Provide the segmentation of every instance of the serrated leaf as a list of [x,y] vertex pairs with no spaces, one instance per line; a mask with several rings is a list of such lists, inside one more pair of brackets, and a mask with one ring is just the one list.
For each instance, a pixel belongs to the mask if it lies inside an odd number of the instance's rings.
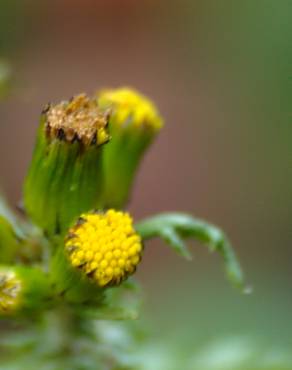
[[190,260],[192,258],[191,254],[183,240],[180,236],[173,228],[169,227],[165,227],[165,228],[161,230],[161,234],[160,234],[163,240],[167,243],[180,255],[185,258]]
[[203,220],[195,218],[191,215],[180,213],[165,213],[144,220],[136,224],[135,227],[138,233],[142,236],[143,240],[147,240],[157,237],[161,238],[179,254],[189,259],[190,255],[189,251],[183,239],[192,238],[201,242],[207,246],[211,252],[215,251],[221,254],[224,260],[226,272],[228,277],[234,284],[242,289],[244,288],[244,280],[242,271],[233,249],[228,239],[222,231],[217,227]]

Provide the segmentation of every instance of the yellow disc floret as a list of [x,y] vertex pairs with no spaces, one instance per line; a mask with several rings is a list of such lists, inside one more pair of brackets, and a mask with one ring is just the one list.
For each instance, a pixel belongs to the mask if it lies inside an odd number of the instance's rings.
[[13,270],[5,269],[1,269],[0,274],[0,314],[5,314],[14,312],[18,308],[21,294],[22,286],[22,282],[17,276]]
[[117,211],[111,209],[104,213],[93,213],[83,214],[79,219],[76,225],[70,229],[65,244],[65,248],[72,266],[79,269],[96,282],[99,286],[103,287],[109,285],[117,285],[130,275],[134,273],[138,264],[141,259],[142,245],[141,238],[135,231],[133,227],[133,221],[128,213]]
[[104,90],[99,95],[99,102],[101,106],[113,108],[113,122],[118,125],[126,125],[130,124],[136,127],[144,127],[155,132],[160,130],[163,125],[162,119],[153,103],[147,98],[133,89],[128,88]]

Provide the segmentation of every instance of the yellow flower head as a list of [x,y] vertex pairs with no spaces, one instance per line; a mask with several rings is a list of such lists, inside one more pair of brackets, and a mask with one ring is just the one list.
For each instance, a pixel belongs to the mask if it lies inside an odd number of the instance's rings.
[[85,94],[81,94],[74,97],[69,101],[65,101],[53,106],[49,106],[43,111],[46,116],[46,132],[49,137],[62,139],[69,142],[78,141],[86,145],[101,145],[109,140],[109,135],[107,131],[107,126],[109,117],[106,112],[101,111],[95,99],[91,99]]
[[13,270],[5,269],[1,269],[0,272],[0,314],[8,314],[13,312],[17,310],[18,306],[19,306],[22,288],[22,282]]
[[137,266],[141,259],[142,245],[141,238],[135,231],[132,224],[133,222],[129,214],[111,209],[104,213],[93,213],[83,214],[79,219],[76,225],[70,229],[65,244],[65,249],[67,253],[71,264],[74,268],[78,268],[101,287],[113,285],[117,285],[129,276],[135,272]]
[[136,127],[144,127],[154,132],[158,131],[163,127],[163,122],[154,104],[147,98],[133,89],[132,89],[126,87],[118,89],[112,89],[101,91],[98,97],[100,105],[103,107],[113,107],[113,122],[117,125],[125,125],[130,124]]

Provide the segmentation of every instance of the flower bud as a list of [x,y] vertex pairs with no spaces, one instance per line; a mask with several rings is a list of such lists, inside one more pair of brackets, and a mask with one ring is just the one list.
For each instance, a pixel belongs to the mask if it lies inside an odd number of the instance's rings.
[[1,266],[0,269],[0,316],[7,316],[19,314],[25,314],[34,310],[36,311],[40,311],[48,304],[50,296],[50,289],[46,275],[40,270],[36,268]]
[[[77,222],[69,231],[65,239],[65,243],[62,256],[59,250],[55,257],[55,275],[60,280],[56,283],[61,291],[68,297],[74,297],[77,301],[79,296],[80,300],[85,299],[84,292],[86,289],[84,284],[81,291],[80,281],[87,282],[88,292],[98,295],[98,290],[100,291],[104,288],[121,284],[127,277],[134,273],[141,259],[142,249],[142,243],[141,238],[136,232],[133,227],[133,221],[129,214],[111,209],[104,213],[94,212],[81,215]],[[95,287],[96,294],[88,286]]]
[[96,205],[102,189],[102,145],[110,139],[107,129],[108,121],[108,114],[102,111],[95,100],[89,98],[84,94],[73,97],[70,101],[62,102],[53,106],[49,105],[43,112],[37,137],[37,141],[30,168],[24,185],[24,205],[29,216],[36,224],[45,230],[48,235],[61,234],[66,231],[72,221],[81,213],[90,209]]
[[128,199],[131,188],[136,171],[144,153],[163,126],[163,121],[154,104],[147,98],[134,90],[127,88],[122,88],[114,90],[105,90],[98,94],[98,99],[99,105],[105,109],[111,108],[111,113],[109,129],[112,139],[110,145],[105,148],[104,159],[105,181],[104,191],[102,200],[105,207],[123,208]]

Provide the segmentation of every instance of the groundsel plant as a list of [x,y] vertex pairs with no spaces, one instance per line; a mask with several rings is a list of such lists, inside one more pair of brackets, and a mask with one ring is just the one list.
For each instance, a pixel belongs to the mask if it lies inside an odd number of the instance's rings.
[[46,369],[50,370],[81,369],[142,369],[143,361],[131,364],[114,339],[108,341],[108,335],[113,328],[113,323],[104,330],[104,320],[129,320],[137,317],[137,303],[140,295],[134,275],[150,239],[160,238],[179,255],[189,260],[191,255],[185,241],[189,239],[195,239],[222,256],[228,277],[240,290],[244,288],[242,272],[229,241],[221,230],[206,222],[184,213],[163,213],[137,222],[127,211],[127,204],[137,170],[145,153],[164,125],[163,119],[154,104],[146,97],[131,88],[103,89],[91,97],[82,93],[57,104],[48,104],[42,111],[38,128],[35,147],[23,189],[23,206],[25,219],[18,219],[2,197],[0,207],[0,316],[11,335],[2,335],[3,357],[0,369]]

